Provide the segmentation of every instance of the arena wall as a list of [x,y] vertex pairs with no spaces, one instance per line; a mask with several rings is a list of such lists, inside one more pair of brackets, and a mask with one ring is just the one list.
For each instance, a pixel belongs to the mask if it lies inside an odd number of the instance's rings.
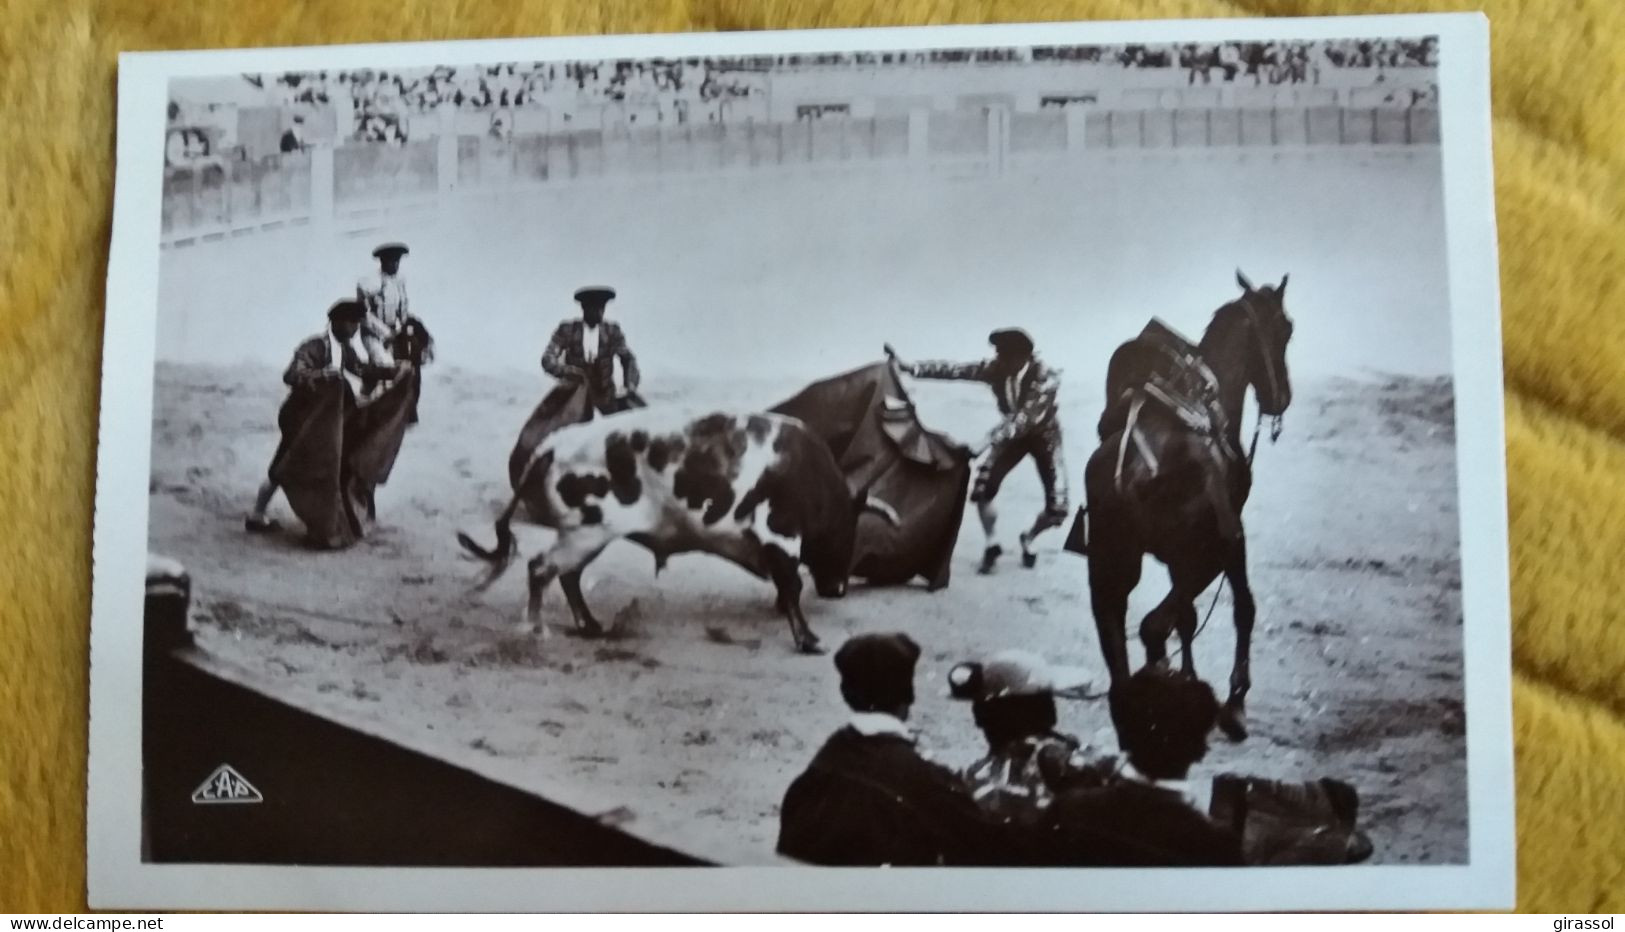
[[997,106],[943,110],[914,109],[903,114],[764,122],[647,125],[495,136],[458,132],[448,115],[448,131],[398,144],[352,144],[165,170],[162,221],[162,244],[177,247],[290,225],[348,225],[383,207],[558,185],[719,173],[783,173],[921,171],[998,175],[1025,167],[1056,167],[1101,150],[1234,149],[1261,150],[1436,146],[1439,138],[1438,112],[1432,108],[1327,106],[1054,108],[1032,111]]

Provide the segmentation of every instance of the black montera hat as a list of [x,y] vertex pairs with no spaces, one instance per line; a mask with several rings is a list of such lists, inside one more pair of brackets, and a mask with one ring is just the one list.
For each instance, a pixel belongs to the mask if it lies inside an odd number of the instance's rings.
[[1030,355],[1034,350],[1034,343],[1026,332],[1018,328],[1008,328],[993,331],[989,336],[989,341],[1000,353],[1013,352],[1019,355]]
[[329,321],[350,320],[359,322],[365,315],[365,308],[358,302],[351,299],[344,299],[336,302],[331,306],[327,314]]
[[576,301],[581,302],[593,298],[597,298],[607,301],[616,298],[616,293],[613,288],[606,286],[586,286],[576,290],[574,297]]
[[404,255],[409,254],[409,249],[404,243],[398,242],[387,242],[376,247],[371,254],[376,258],[381,258],[386,255]]

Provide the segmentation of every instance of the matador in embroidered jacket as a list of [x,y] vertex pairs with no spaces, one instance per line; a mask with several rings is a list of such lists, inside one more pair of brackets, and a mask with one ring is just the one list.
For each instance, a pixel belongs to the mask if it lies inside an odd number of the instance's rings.
[[1062,523],[1068,515],[1068,491],[1058,413],[1059,372],[1046,365],[1036,354],[1032,339],[1019,329],[1002,329],[989,335],[996,357],[969,363],[923,362],[901,365],[904,371],[918,378],[979,381],[990,386],[1002,417],[980,446],[983,456],[971,492],[971,500],[976,503],[987,539],[980,571],[990,574],[1003,551],[995,537],[997,515],[993,502],[1007,474],[1024,459],[1033,459],[1044,489],[1045,505],[1029,529],[1020,535],[1023,565],[1030,568],[1037,564],[1032,545],[1039,534]]

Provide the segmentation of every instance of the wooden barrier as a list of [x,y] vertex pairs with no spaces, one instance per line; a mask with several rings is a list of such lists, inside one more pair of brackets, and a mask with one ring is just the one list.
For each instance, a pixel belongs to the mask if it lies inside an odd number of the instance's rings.
[[[172,564],[149,578],[145,623],[142,724],[142,858],[147,862],[351,866],[539,867],[544,866],[700,866],[711,862],[644,838],[615,824],[613,813],[594,816],[282,700],[270,685],[215,659],[195,647],[185,625],[191,582]],[[233,802],[193,798],[225,765],[241,780],[244,795]]]
[[438,202],[474,193],[595,180],[769,170],[816,172],[830,166],[1000,174],[1015,160],[1025,164],[1075,157],[1089,150],[1383,146],[1438,145],[1439,119],[1435,109],[1309,105],[1234,107],[1157,106],[1129,108],[1068,107],[1026,112],[996,106],[964,111],[911,110],[908,114],[766,123],[629,125],[504,137],[453,135],[453,121],[443,121],[443,135],[403,146],[355,144],[300,153],[285,166],[273,156],[261,163],[169,172],[165,182],[162,245],[181,246],[291,223],[330,227],[348,211],[387,206],[409,200]]

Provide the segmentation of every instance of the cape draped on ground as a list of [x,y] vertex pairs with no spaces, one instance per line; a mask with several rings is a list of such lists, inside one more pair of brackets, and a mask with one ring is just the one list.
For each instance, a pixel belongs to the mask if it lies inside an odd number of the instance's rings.
[[872,506],[860,515],[852,575],[880,585],[900,585],[922,576],[933,590],[948,585],[951,559],[961,524],[971,472],[969,451],[946,437],[924,428],[893,366],[882,361],[814,383],[770,410],[800,419],[829,444],[853,494],[866,493]]
[[371,506],[376,488],[388,481],[421,390],[421,373],[410,368],[369,404],[358,407],[349,386],[340,378],[292,392],[279,411],[278,422],[283,437],[269,469],[270,477],[280,486],[313,545],[329,548],[348,547],[364,537],[369,527]]

